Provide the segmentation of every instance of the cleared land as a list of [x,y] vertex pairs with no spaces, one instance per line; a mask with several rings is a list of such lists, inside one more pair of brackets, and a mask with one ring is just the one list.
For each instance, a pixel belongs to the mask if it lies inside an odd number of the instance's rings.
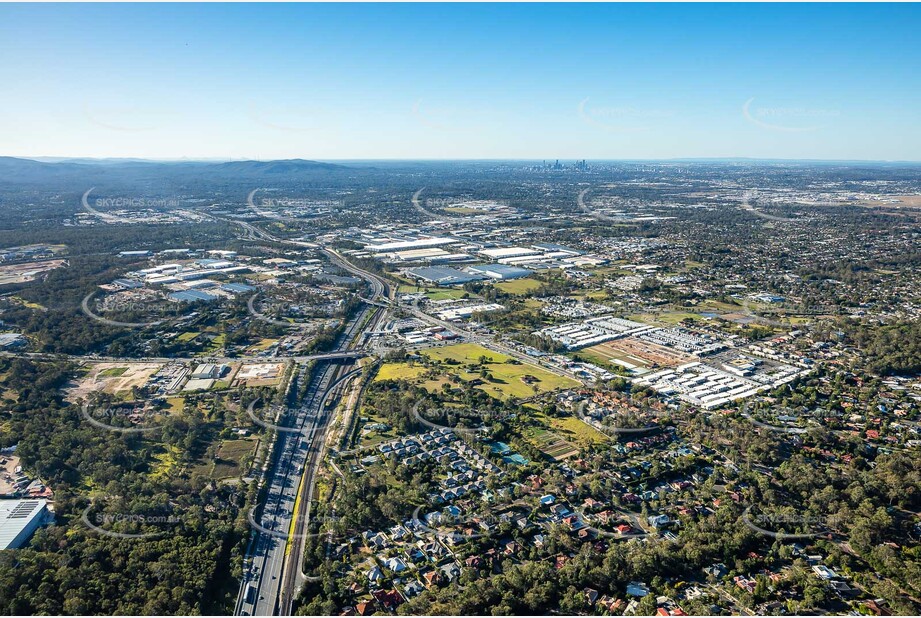
[[191,469],[192,473],[196,473],[204,475],[215,480],[219,480],[238,477],[244,472],[241,463],[249,455],[253,453],[258,443],[258,438],[247,438],[222,440],[213,461],[200,461]]
[[569,457],[577,455],[579,451],[577,447],[563,439],[555,433],[546,429],[536,428],[529,428],[525,433],[530,442],[538,449],[545,454],[555,460],[563,460]]
[[66,266],[67,262],[63,259],[45,260],[44,261],[0,266],[0,285],[28,282],[35,280],[38,276],[47,271]]
[[123,393],[130,394],[132,387],[142,387],[163,365],[159,363],[97,363],[88,366],[89,371],[85,376],[70,384],[67,389],[67,400],[72,402],[79,398],[85,398],[90,394],[96,392],[103,392],[115,395]]
[[632,337],[628,337],[600,344],[586,349],[588,353],[609,362],[615,363],[620,360],[640,368],[646,368],[653,365],[662,366],[673,366],[693,361],[694,357],[671,350],[663,346],[646,342]]
[[242,471],[241,463],[244,458],[252,453],[257,443],[255,439],[247,438],[249,439],[226,440],[222,442],[218,450],[211,473],[211,477],[215,479],[232,478],[240,475]]
[[554,430],[569,440],[578,442],[587,446],[609,441],[609,437],[577,418],[573,417],[565,417],[563,418],[550,418],[550,423]]
[[398,293],[403,294],[411,294],[424,293],[429,300],[461,299],[465,296],[472,296],[463,289],[437,288],[411,285],[409,284],[401,284],[398,289]]

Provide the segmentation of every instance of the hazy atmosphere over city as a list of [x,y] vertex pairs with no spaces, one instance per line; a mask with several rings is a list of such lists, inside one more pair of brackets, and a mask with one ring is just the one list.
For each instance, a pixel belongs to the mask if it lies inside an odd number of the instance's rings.
[[0,4],[0,312],[0,615],[274,616],[917,616],[921,610],[921,54],[919,5],[842,3],[316,3]]

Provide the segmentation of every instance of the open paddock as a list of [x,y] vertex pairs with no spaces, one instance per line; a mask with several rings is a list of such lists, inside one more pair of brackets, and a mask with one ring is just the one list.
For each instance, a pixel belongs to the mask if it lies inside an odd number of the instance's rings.
[[471,376],[469,366],[478,365],[481,356],[486,358],[485,370],[490,375],[475,387],[499,399],[525,398],[563,388],[572,388],[580,385],[577,381],[557,375],[537,366],[518,362],[509,362],[511,357],[488,349],[477,344],[459,344],[423,350],[422,354],[433,360],[449,361],[442,366],[447,373],[457,375],[466,380]]

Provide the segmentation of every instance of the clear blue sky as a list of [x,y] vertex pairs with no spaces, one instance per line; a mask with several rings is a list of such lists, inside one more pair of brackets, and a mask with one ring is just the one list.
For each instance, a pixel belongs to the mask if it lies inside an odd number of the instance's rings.
[[96,5],[0,5],[0,155],[174,158],[584,158],[588,159],[730,157],[921,160],[921,6],[844,4],[513,5],[324,5]]

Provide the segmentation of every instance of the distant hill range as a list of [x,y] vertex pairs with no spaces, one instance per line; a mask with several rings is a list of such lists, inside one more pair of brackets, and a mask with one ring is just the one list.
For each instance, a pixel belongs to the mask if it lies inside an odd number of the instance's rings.
[[129,180],[140,181],[153,179],[174,178],[178,180],[191,180],[207,178],[214,181],[233,181],[270,179],[282,176],[289,179],[306,179],[345,172],[354,173],[356,169],[344,165],[299,159],[264,161],[247,160],[224,162],[194,161],[152,161],[132,159],[83,159],[39,160],[11,157],[0,157],[0,181],[23,183],[41,182],[51,180],[69,180],[80,181]]

